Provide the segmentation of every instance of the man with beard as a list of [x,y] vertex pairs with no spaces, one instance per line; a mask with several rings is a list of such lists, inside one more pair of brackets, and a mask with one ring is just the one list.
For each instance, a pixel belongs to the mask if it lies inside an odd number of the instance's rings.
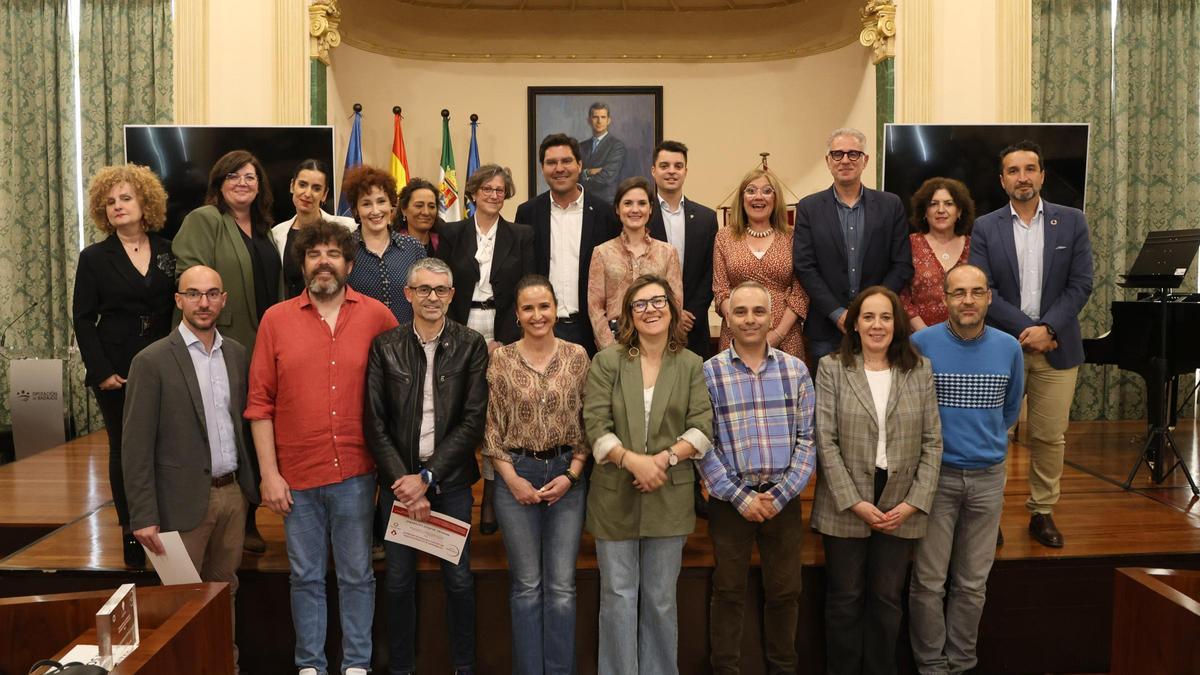
[[250,388],[245,416],[249,421],[260,464],[262,503],[283,516],[290,570],[292,616],[296,635],[295,662],[302,675],[326,673],[326,580],[328,553],[331,542],[338,584],[343,661],[338,671],[351,675],[365,675],[371,665],[375,586],[371,557],[373,500],[375,495],[374,464],[364,445],[362,419],[366,363],[371,340],[398,323],[385,305],[345,285],[357,248],[350,232],[340,225],[323,221],[300,230],[291,251],[303,271],[306,287],[299,296],[268,308],[260,325],[250,372]]
[[1025,505],[1031,513],[1029,532],[1043,546],[1061,548],[1065,540],[1052,519],[1052,509],[1059,499],[1066,435],[1078,371],[1084,356],[1078,316],[1091,295],[1093,280],[1092,250],[1085,216],[1080,210],[1047,202],[1039,196],[1045,177],[1041,147],[1030,141],[1022,141],[1000,152],[1001,183],[1010,198],[1010,203],[976,220],[973,228],[969,261],[987,274],[994,296],[987,322],[1018,339],[1023,350],[1028,399],[1029,476],[1030,496]]
[[992,296],[985,273],[974,265],[958,264],[946,274],[943,285],[949,320],[914,334],[911,340],[932,363],[943,435],[943,454],[937,489],[929,515],[926,535],[917,542],[910,589],[910,634],[914,659],[920,673],[968,672],[976,666],[976,639],[986,593],[986,583],[995,555],[995,538],[1003,507],[1008,442],[1007,429],[1016,422],[1021,406],[1024,366],[1020,345],[1013,337],[999,330],[985,328],[985,319]]
[[[258,503],[257,484],[240,414],[246,401],[247,354],[244,346],[218,333],[216,323],[226,300],[220,276],[211,268],[196,265],[182,273],[174,299],[183,316],[177,330],[148,346],[131,361],[125,405],[122,463],[129,499],[132,533],[141,544],[157,555],[165,554],[159,531],[177,531],[202,581],[228,581],[232,600],[237,589],[237,573],[242,557],[246,503]],[[232,665],[236,670],[237,652],[235,647]]]
[[[487,372],[488,352],[483,335],[445,317],[454,293],[452,272],[446,263],[436,258],[423,258],[410,268],[405,294],[414,308],[414,321],[380,335],[372,342],[367,369],[365,423],[367,445],[377,462],[381,489],[380,508],[389,515],[395,502],[407,509],[410,517],[424,522],[433,511],[470,523],[473,500],[471,486],[480,478],[474,452],[483,440],[488,398]],[[416,549],[389,541],[385,545],[387,564],[386,588],[390,674],[414,673],[416,662]],[[457,564],[441,561],[443,584],[446,594],[452,663],[455,673],[473,673],[475,664],[475,600],[468,539]]]

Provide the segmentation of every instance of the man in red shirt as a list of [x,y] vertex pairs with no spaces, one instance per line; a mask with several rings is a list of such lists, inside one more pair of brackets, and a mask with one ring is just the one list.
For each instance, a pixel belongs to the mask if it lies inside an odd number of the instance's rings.
[[291,606],[296,639],[295,662],[302,675],[328,672],[325,654],[327,559],[331,541],[340,597],[343,663],[339,671],[351,675],[365,675],[371,663],[375,584],[371,555],[373,502],[375,491],[374,462],[364,446],[362,418],[366,362],[373,337],[398,325],[392,313],[381,303],[345,285],[357,248],[343,226],[322,221],[299,231],[292,250],[303,270],[306,288],[301,295],[268,308],[260,324],[251,365],[248,403],[244,415],[250,422],[262,476],[262,503],[283,516],[291,574]]

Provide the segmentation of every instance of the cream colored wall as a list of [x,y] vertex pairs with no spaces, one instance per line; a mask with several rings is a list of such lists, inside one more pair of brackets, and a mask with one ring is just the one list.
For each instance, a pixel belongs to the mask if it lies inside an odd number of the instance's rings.
[[[690,148],[687,194],[699,202],[714,206],[735,189],[744,172],[758,165],[759,152],[770,151],[769,165],[799,197],[828,185],[831,179],[822,160],[827,132],[841,126],[855,126],[868,134],[868,148],[874,148],[875,80],[867,49],[855,44],[838,50],[798,59],[737,64],[655,63],[606,64],[421,62],[378,55],[345,45],[333,50],[328,89],[329,118],[336,130],[337,171],[340,178],[354,102],[364,105],[363,148],[365,162],[387,169],[392,138],[393,105],[404,108],[404,135],[412,174],[436,180],[441,148],[441,108],[449,108],[457,168],[465,170],[469,138],[469,115],[480,115],[478,142],[485,162],[496,161],[511,167],[519,192],[504,210],[509,217],[528,192],[527,85],[662,85],[664,89],[664,136],[685,142]],[[873,183],[873,166],[864,175]]]

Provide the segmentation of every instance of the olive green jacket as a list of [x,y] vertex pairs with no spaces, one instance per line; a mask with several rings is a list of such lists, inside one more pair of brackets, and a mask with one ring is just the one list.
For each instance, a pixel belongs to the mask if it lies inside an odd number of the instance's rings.
[[585,432],[597,460],[592,476],[588,498],[586,524],[588,531],[598,538],[611,540],[688,535],[695,527],[693,487],[695,476],[691,459],[669,468],[667,482],[654,492],[642,493],[634,486],[632,474],[607,461],[607,453],[618,444],[635,452],[653,454],[662,451],[682,437],[696,447],[699,456],[710,450],[713,425],[712,407],[703,376],[701,358],[690,351],[666,352],[654,389],[647,435],[646,429],[640,357],[628,358],[624,345],[611,345],[597,354],[589,370],[584,407]]

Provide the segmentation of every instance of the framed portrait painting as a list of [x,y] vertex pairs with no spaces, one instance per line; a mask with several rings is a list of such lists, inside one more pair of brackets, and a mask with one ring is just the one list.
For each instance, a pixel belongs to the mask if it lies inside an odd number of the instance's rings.
[[582,166],[580,181],[585,190],[605,201],[611,201],[618,183],[629,177],[640,175],[650,179],[651,152],[663,136],[663,90],[662,86],[540,87],[530,86],[528,90],[529,178],[530,199],[548,188],[541,171],[538,153],[539,145],[547,135],[563,132],[579,142]]

